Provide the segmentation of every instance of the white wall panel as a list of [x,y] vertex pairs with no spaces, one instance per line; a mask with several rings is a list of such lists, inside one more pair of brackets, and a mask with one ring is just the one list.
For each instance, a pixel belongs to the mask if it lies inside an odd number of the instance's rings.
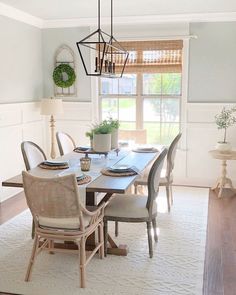
[[[208,152],[213,149],[216,143],[222,136],[222,132],[218,130],[214,122],[214,116],[222,109],[223,104],[189,104],[187,106],[187,120],[184,125],[181,143],[177,152],[174,174],[174,182],[177,184],[182,184],[206,186],[212,186],[215,182],[221,171],[220,161],[212,158]],[[48,156],[50,149],[50,138],[49,117],[41,117],[39,111],[39,103],[20,103],[16,104],[0,105],[0,118],[3,113],[6,119],[0,126],[0,182],[18,174],[25,168],[20,150],[20,145],[23,140],[30,140],[35,142],[41,146]],[[72,136],[78,146],[88,144],[89,140],[85,136],[85,132],[91,128],[92,121],[92,103],[74,102],[64,102],[64,115],[56,118],[56,130],[68,133]],[[0,202],[14,195],[19,190],[15,189],[0,187]],[[233,180],[236,186],[236,161],[228,161],[228,174]],[[236,150],[236,127],[230,127],[228,134],[228,139]]]
[[[22,140],[30,140],[36,142],[44,149],[44,122],[39,111],[39,103],[35,103],[22,103],[4,104],[0,105],[0,168],[0,182],[19,174],[25,169],[20,147]],[[20,189],[0,187],[0,202],[16,194]]]

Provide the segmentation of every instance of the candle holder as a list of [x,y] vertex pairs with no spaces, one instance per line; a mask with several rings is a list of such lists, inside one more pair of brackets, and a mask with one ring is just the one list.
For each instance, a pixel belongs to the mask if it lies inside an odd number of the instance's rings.
[[90,169],[91,162],[91,158],[87,157],[83,157],[79,159],[81,160],[80,161],[81,171],[89,171]]

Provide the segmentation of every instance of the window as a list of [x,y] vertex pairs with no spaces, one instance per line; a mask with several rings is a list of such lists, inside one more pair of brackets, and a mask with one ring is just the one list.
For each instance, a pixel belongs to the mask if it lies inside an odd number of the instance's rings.
[[161,41],[143,42],[124,42],[123,46],[130,49],[130,55],[125,74],[119,79],[100,78],[100,109],[101,119],[105,119],[111,116],[118,119],[121,124],[120,129],[129,130],[135,130],[146,129],[146,142],[149,144],[169,144],[179,132],[180,126],[180,115],[181,93],[182,75],[181,71],[182,67],[182,41]]

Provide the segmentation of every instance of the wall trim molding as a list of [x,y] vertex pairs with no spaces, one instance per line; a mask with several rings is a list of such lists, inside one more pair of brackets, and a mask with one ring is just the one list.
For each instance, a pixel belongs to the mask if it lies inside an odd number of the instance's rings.
[[[114,17],[114,21],[116,25],[141,24],[160,24],[164,23],[195,22],[223,22],[236,21],[236,12],[228,12],[226,13],[206,13],[184,14],[158,15],[134,16]],[[97,24],[97,18],[78,18],[74,19],[70,19],[48,20],[43,21],[43,28],[57,28],[66,27],[89,26],[93,26]],[[104,17],[101,21],[103,25],[108,25],[110,22],[110,18]]]
[[43,20],[25,12],[21,10],[15,8],[11,6],[1,3],[0,4],[0,15],[3,16],[16,20],[41,29],[43,28]]
[[[221,13],[199,13],[177,14],[155,15],[126,16],[118,17],[114,17],[114,21],[117,25],[121,24],[125,25],[130,24],[159,24],[164,23],[195,22],[223,22],[236,21],[236,12],[225,12]],[[57,28],[89,26],[93,26],[97,24],[97,18],[88,18],[62,19],[53,19],[45,20],[34,16],[23,11],[2,3],[0,3],[0,15],[8,17],[13,19],[36,27],[42,29],[53,28]],[[102,17],[102,24],[106,25],[110,24],[110,17]]]

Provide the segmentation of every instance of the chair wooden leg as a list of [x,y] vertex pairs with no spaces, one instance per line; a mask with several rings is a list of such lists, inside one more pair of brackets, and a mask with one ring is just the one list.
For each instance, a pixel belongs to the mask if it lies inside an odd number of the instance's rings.
[[173,191],[172,184],[170,184],[170,188],[171,200],[171,205],[173,205]]
[[32,230],[31,235],[32,239],[34,239],[35,233],[35,227],[34,220],[32,220]]
[[148,239],[149,251],[149,255],[151,259],[153,256],[153,249],[152,242],[151,227],[151,223],[149,220],[147,223],[147,229]]
[[170,202],[170,197],[171,199],[170,192],[170,186],[168,185],[166,185],[166,194],[167,200],[168,212],[170,212],[171,203]]
[[115,221],[115,236],[118,237],[119,231],[118,225],[118,221]]
[[80,241],[80,250],[79,248],[80,254],[80,286],[81,288],[85,288],[86,273],[85,272],[86,255],[85,246],[85,239],[83,236]]
[[54,252],[52,251],[54,247],[54,240],[50,240],[49,243],[49,247],[50,249],[49,254],[54,254]]
[[25,279],[26,282],[30,280],[31,275],[32,271],[32,269],[36,255],[36,251],[37,251],[39,243],[39,239],[38,235],[35,235],[33,247],[29,263],[26,274]]
[[137,194],[137,188],[138,186],[134,184],[134,194]]
[[104,220],[104,253],[106,257],[107,255],[107,250],[108,236],[108,221],[106,220]]
[[154,238],[155,242],[159,242],[158,241],[157,229],[156,218],[153,218],[152,222],[154,234]]
[[104,240],[103,225],[103,221],[98,227],[98,233],[99,239],[99,243],[101,243],[101,245],[99,249],[99,255],[100,259],[103,259],[104,257]]

